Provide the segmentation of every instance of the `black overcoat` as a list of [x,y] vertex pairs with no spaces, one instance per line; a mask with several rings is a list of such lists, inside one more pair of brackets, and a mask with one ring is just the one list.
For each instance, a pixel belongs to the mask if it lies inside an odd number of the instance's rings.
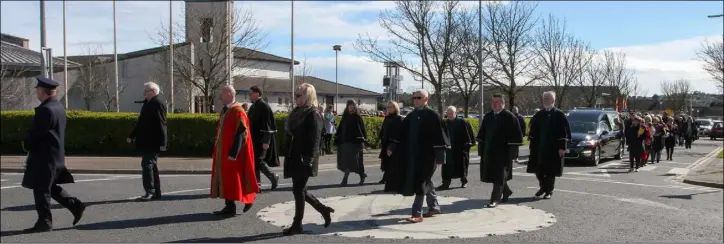
[[139,114],[137,122],[128,138],[135,139],[135,143],[136,149],[140,152],[160,152],[160,148],[167,145],[167,122],[166,118],[167,114],[167,107],[158,99],[158,95],[144,101],[143,105]]
[[321,138],[321,132],[324,128],[322,116],[312,107],[304,111],[300,111],[300,116],[292,121],[291,115],[286,123],[285,134],[285,145],[288,145],[288,153],[284,160],[283,168],[284,170],[284,178],[301,177],[315,177],[318,173],[319,149]]
[[[276,167],[280,166],[280,162],[278,152],[278,144],[277,146],[275,135],[277,131],[275,118],[273,112],[268,104],[262,99],[258,99],[257,101],[253,102],[248,111],[248,115],[250,122],[251,136],[256,160],[261,160],[271,167]],[[267,144],[269,145],[268,149],[264,150],[262,144]]]
[[[543,109],[535,113],[530,122],[529,139],[529,146],[530,152],[526,173],[540,173],[554,175],[558,177],[562,176],[564,165],[564,159],[559,154],[559,150],[566,150],[571,137],[569,125],[566,115],[560,110],[554,107],[547,111]],[[549,121],[547,126],[543,125],[546,118]]]
[[470,149],[476,142],[471,125],[466,121],[460,118],[453,118],[455,119],[445,121],[449,133],[448,134],[450,142],[450,148],[446,153],[446,161],[442,168],[441,174],[443,179],[455,179],[463,177],[467,177],[469,164],[469,153]]
[[338,148],[337,153],[337,169],[344,172],[360,173],[364,172],[363,152],[367,136],[366,135],[366,128],[362,117],[356,113],[350,113],[345,110],[335,135],[334,142]]
[[28,153],[26,160],[27,165],[24,174],[22,182],[23,187],[30,189],[50,192],[50,188],[55,184],[61,184],[74,183],[74,179],[72,175],[65,166],[64,161],[65,154],[64,149],[64,143],[66,123],[65,107],[54,96],[42,102],[35,110],[32,124],[23,142],[23,147]]
[[392,156],[398,160],[394,168],[397,173],[394,178],[398,179],[389,187],[403,196],[408,196],[425,194],[435,188],[430,180],[436,170],[438,164],[444,164],[445,158],[445,152],[449,147],[450,143],[446,133],[446,126],[441,117],[438,113],[428,107],[425,107],[411,112],[405,117],[399,130],[398,140],[392,139],[388,149],[393,151]]
[[383,150],[380,150],[379,158],[381,159],[381,170],[385,172],[389,171],[396,160],[395,160],[390,156],[388,156],[386,150],[389,146],[392,140],[398,140],[399,131],[402,124],[402,116],[396,114],[392,115],[389,115],[384,118],[382,126],[379,134],[381,138],[380,143],[380,148]]
[[481,157],[480,176],[482,182],[491,183],[501,183],[512,179],[512,169],[513,149],[522,144],[522,135],[518,121],[514,114],[504,109],[497,116],[491,111],[485,115],[477,136],[478,146],[478,152]]

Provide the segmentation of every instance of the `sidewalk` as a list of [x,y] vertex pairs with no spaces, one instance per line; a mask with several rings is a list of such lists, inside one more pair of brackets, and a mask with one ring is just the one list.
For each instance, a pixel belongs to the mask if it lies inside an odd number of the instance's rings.
[[689,184],[709,187],[720,188],[724,188],[724,164],[722,159],[718,158],[714,154],[714,157],[709,158],[708,161],[690,171],[684,178],[683,182]]
[[[96,157],[74,156],[67,156],[65,160],[66,167],[73,173],[98,174],[141,174],[141,161],[140,157]],[[158,165],[160,173],[165,174],[211,174],[211,158],[184,158],[160,157]],[[23,167],[25,156],[0,156],[0,172],[7,173],[20,173],[24,172]],[[319,162],[320,166],[325,165],[330,165],[324,167],[329,167],[336,164],[336,154],[320,156]],[[364,153],[364,162],[378,162],[379,150],[371,150]],[[283,164],[284,157],[280,157],[281,164]]]

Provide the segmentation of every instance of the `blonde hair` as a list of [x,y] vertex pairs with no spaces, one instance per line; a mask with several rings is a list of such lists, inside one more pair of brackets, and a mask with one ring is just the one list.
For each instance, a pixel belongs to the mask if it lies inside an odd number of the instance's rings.
[[387,103],[388,108],[390,106],[394,107],[393,108],[393,113],[396,114],[400,114],[400,110],[399,105],[398,103],[394,101],[391,101]]
[[311,106],[316,108],[318,105],[316,90],[314,86],[308,83],[301,83],[295,90],[295,92],[300,92],[298,93],[302,95],[307,98],[306,99],[305,105]]
[[448,108],[447,106],[446,112],[453,112],[457,113],[457,110],[455,106],[449,106]]

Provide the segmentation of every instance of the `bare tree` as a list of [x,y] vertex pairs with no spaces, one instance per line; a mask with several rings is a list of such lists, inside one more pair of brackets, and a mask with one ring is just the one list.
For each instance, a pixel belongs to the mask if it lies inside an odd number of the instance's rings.
[[712,42],[706,41],[702,44],[702,48],[696,53],[699,59],[704,62],[704,68],[713,78],[720,93],[724,93],[724,40],[720,40],[722,39]]
[[[247,73],[252,73],[262,69],[260,62],[256,61],[267,44],[265,40],[266,34],[260,28],[258,22],[254,20],[251,10],[240,11],[236,10],[232,11],[231,22],[227,21],[225,10],[219,10],[215,13],[209,13],[207,9],[184,9],[182,16],[187,21],[175,25],[173,35],[169,37],[169,31],[165,25],[161,25],[156,37],[152,37],[153,41],[168,48],[169,38],[175,43],[181,43],[184,48],[174,48],[174,78],[195,88],[204,97],[205,103],[203,107],[211,111],[218,89],[229,81],[229,72],[233,73],[237,80],[245,78]],[[228,70],[229,45],[234,47],[233,54],[232,71]],[[229,44],[230,34],[233,40]]]
[[636,95],[635,92],[637,84],[635,77],[635,72],[631,69],[627,67],[626,54],[619,51],[616,52],[608,50],[603,51],[603,64],[602,71],[606,86],[613,87],[611,98],[615,100],[625,99],[627,96]]
[[[458,8],[458,1],[447,1],[443,2],[429,1],[395,1],[396,6],[394,10],[385,10],[380,15],[380,24],[387,32],[390,37],[389,43],[380,44],[376,38],[372,38],[368,34],[364,36],[360,35],[354,46],[358,51],[365,53],[373,60],[379,62],[395,62],[403,69],[408,71],[414,75],[419,76],[425,81],[433,86],[434,90],[433,97],[436,102],[438,112],[442,113],[443,106],[441,93],[451,56],[455,48],[453,38],[456,27],[455,13]],[[422,60],[422,66],[425,72],[416,69],[409,59]]]
[[599,57],[597,52],[594,50],[588,50],[586,53],[591,62],[583,70],[583,77],[576,79],[575,86],[583,87],[582,98],[583,102],[586,107],[594,107],[601,92],[601,87],[606,84],[604,68],[605,69],[604,59]]
[[299,82],[301,83],[305,83],[306,79],[312,74],[312,65],[307,62],[307,58],[305,53],[301,69],[295,69],[295,76],[299,77]]
[[534,51],[537,57],[537,65],[534,65],[538,77],[540,77],[544,84],[551,86],[558,96],[556,102],[558,106],[563,107],[566,100],[566,93],[569,87],[582,78],[584,71],[590,64],[592,56],[586,54],[590,49],[589,45],[575,37],[567,31],[565,19],[561,22],[551,14],[548,16],[547,20],[542,22],[536,32],[536,39]]
[[[108,105],[112,105],[114,99],[110,99],[110,104],[106,104],[106,95],[108,91],[112,76],[112,70],[108,61],[102,53],[102,49],[100,45],[88,45],[82,48],[83,55],[73,60],[83,65],[78,68],[78,77],[74,85],[79,92],[81,97],[84,101],[86,110],[91,110],[94,102],[101,101],[108,112],[110,109]],[[113,82],[112,89],[112,96],[115,97],[115,82]],[[121,80],[119,80],[119,86],[121,86]]]
[[492,72],[483,70],[484,77],[509,96],[509,106],[514,106],[516,94],[524,87],[540,79],[533,70],[536,56],[533,50],[535,42],[531,33],[537,22],[534,14],[537,4],[525,2],[514,1],[507,4],[501,4],[493,2],[488,2],[486,8],[487,12],[483,14],[484,18],[483,24],[487,41],[491,45],[483,50],[489,53],[496,68]]
[[[456,20],[458,24],[453,39],[457,48],[452,52],[449,64],[449,68],[450,84],[445,86],[450,86],[453,92],[459,94],[458,98],[462,100],[464,112],[464,116],[468,118],[470,104],[472,96],[479,93],[480,81],[480,70],[483,66],[483,62],[491,62],[490,52],[482,52],[482,57],[478,42],[481,41],[478,35],[478,20],[476,11],[468,10],[458,11],[456,16]],[[490,46],[486,42],[483,46]]]
[[687,101],[689,100],[691,93],[691,81],[684,79],[680,79],[673,81],[663,81],[660,88],[664,99],[673,111],[678,111],[686,108]]
[[25,109],[25,105],[32,102],[32,81],[27,77],[29,76],[28,67],[21,67],[17,69],[0,62],[0,110],[20,110]]

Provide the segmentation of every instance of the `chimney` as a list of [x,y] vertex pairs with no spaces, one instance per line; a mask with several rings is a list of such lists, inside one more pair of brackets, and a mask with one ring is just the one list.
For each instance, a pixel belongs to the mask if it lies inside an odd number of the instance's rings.
[[14,36],[3,33],[1,34],[0,35],[0,40],[4,42],[10,43],[21,47],[28,48],[29,48],[29,40],[24,38]]

